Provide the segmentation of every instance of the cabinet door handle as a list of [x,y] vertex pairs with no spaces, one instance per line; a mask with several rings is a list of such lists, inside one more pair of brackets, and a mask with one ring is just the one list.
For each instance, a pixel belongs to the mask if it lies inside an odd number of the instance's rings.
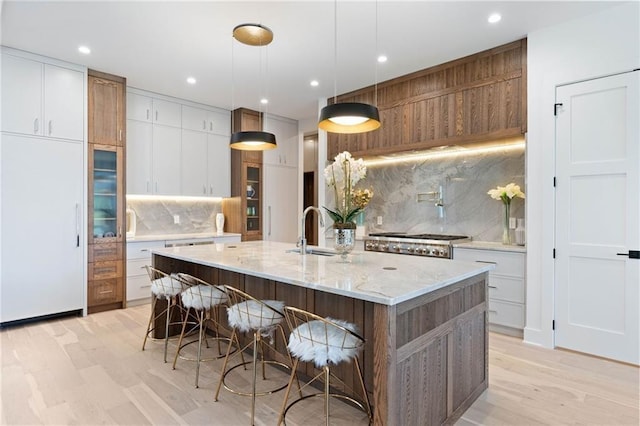
[[212,186],[211,184],[209,187],[209,195],[213,195],[213,191]]
[[76,203],[75,207],[76,215],[76,247],[80,247],[80,207],[79,203]]
[[206,120],[203,120],[203,130],[206,130]]
[[146,109],[146,119],[149,120],[150,116],[150,110],[148,109]]
[[497,289],[497,286],[493,286],[489,285],[488,288]]
[[488,312],[492,313],[496,313],[497,315],[498,311],[497,310],[493,310],[489,309]]
[[212,122],[210,122],[209,125],[209,130],[212,131]]
[[35,118],[34,123],[34,134],[37,134],[39,130],[39,119],[37,118]]
[[122,129],[120,129],[119,132],[119,141],[122,141]]
[[271,236],[271,224],[272,224],[271,220],[272,216],[271,211],[271,206],[268,206],[268,236]]
[[492,264],[497,265],[497,263],[495,262],[489,261],[485,261],[477,260],[474,262],[479,263]]
[[[148,249],[142,249],[139,251],[143,252],[147,252],[150,250]],[[143,268],[145,268],[145,266],[140,267]]]
[[203,194],[206,195],[207,193],[206,185],[203,185]]
[[158,190],[158,184],[156,180],[155,185],[155,191],[157,194]]
[[118,237],[121,238],[122,238],[121,226],[118,226]]
[[48,134],[51,135],[52,133],[52,120],[49,120],[48,127]]
[[158,110],[156,110],[155,113],[155,121],[158,121]]

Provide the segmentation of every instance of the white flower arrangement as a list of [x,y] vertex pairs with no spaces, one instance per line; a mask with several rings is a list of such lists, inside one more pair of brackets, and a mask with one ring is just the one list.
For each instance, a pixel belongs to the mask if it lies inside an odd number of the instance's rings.
[[509,183],[504,187],[498,186],[497,188],[489,190],[487,194],[491,196],[493,199],[500,200],[506,205],[510,205],[512,198],[516,197],[524,199],[525,195],[521,190],[520,186],[513,183]]
[[363,159],[354,159],[348,151],[344,151],[336,156],[333,163],[327,166],[324,171],[324,174],[327,185],[334,188],[335,205],[334,210],[324,207],[333,220],[335,224],[352,224],[355,229],[354,219],[356,215],[364,209],[374,194],[370,189],[360,190],[354,190],[355,185],[366,177],[367,170]]

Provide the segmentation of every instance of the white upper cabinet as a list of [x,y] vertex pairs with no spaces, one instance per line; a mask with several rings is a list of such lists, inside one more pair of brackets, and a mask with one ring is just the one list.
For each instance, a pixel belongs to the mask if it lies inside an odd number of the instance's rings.
[[208,134],[208,168],[207,175],[209,192],[208,195],[215,197],[230,197],[230,184],[231,180],[230,173],[230,168],[231,156],[229,144],[229,136],[225,135]]
[[182,111],[181,104],[159,99],[153,99],[153,120],[154,124],[159,124],[167,126],[176,127],[180,128],[182,124],[181,113]]
[[32,135],[84,141],[84,80],[85,76],[83,72],[7,54],[2,54],[2,94],[3,98],[2,119],[2,131]]
[[129,91],[127,91],[127,118],[132,120],[152,122],[153,100],[151,97],[145,96]]
[[229,111],[212,111],[208,110],[207,114],[208,132],[219,135],[230,136],[231,132],[231,116]]
[[151,123],[133,120],[127,120],[127,140],[126,153],[127,159],[126,164],[127,174],[126,185],[128,194],[152,194],[152,180],[151,169],[152,157],[153,127]]
[[203,109],[189,106],[185,105],[182,105],[182,128],[187,130],[200,131],[204,132],[208,131],[209,126],[207,120],[207,111]]
[[181,195],[181,177],[180,173],[181,167],[180,161],[181,155],[181,129],[167,126],[153,125],[153,132],[152,161],[153,193],[160,195]]
[[182,109],[180,103],[154,98],[134,92],[128,90],[127,97],[127,119],[150,122],[163,125],[180,128],[182,124]]
[[230,152],[229,148],[230,122],[230,112],[216,108],[203,106],[186,101],[165,97],[130,87],[127,94],[127,194],[181,195],[190,196],[225,197],[230,196]]
[[208,159],[207,152],[207,133],[199,131],[187,130],[182,129],[182,136],[181,167],[181,175],[182,195],[195,196],[205,196],[209,195],[207,176]]
[[279,117],[272,116],[268,116],[265,121],[264,126],[265,131],[272,133],[276,136],[277,148],[272,150],[263,151],[263,163],[268,164],[294,167],[298,167],[298,125],[297,121]]

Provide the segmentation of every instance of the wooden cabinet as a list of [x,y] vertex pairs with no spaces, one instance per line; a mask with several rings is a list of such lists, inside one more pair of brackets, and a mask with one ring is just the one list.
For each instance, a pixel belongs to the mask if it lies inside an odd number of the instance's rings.
[[89,131],[88,138],[89,143],[123,146],[124,138],[126,137],[125,122],[126,113],[125,110],[125,86],[124,79],[121,81],[114,81],[103,74],[91,70],[88,80],[89,101],[88,110],[88,127]]
[[[341,151],[348,150],[355,156],[367,156],[423,149],[446,145],[459,145],[522,136],[526,131],[526,39],[524,39],[378,84],[377,106],[380,112],[382,126],[379,130],[358,134],[329,134],[327,154],[330,160]],[[339,96],[337,102],[361,102],[373,104],[375,100],[374,87],[370,87]]]
[[85,98],[84,85],[84,73],[77,70],[42,62],[34,59],[7,54],[3,54],[2,73],[2,95],[7,107],[2,108],[2,125],[3,131],[22,134],[84,141],[84,102]]
[[[231,149],[231,198],[223,199],[223,212],[226,218],[225,227],[226,232],[240,233],[243,241],[262,240],[262,196],[263,192],[262,183],[262,151],[245,151]],[[243,108],[233,111],[233,131],[251,131],[260,130],[260,113]]]
[[454,252],[454,259],[495,265],[495,269],[489,272],[488,296],[489,302],[489,322],[492,326],[492,330],[514,335],[521,336],[525,325],[525,253],[508,251],[465,248],[455,247]]
[[125,233],[124,229],[125,211],[125,161],[124,152],[126,144],[124,95],[125,79],[89,70],[89,107],[90,114],[88,134],[94,139],[89,141],[88,160],[88,231],[88,277],[87,304],[89,313],[125,307],[125,290],[124,286],[125,268]]

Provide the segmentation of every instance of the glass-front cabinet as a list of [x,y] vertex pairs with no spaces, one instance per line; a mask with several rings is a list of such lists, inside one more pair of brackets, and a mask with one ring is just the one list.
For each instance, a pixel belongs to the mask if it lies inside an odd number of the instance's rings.
[[248,236],[255,237],[259,235],[261,237],[261,192],[261,166],[257,164],[245,163],[246,177],[246,229],[247,239],[252,239]]
[[123,161],[122,148],[118,147],[94,145],[90,143],[90,156],[91,172],[89,178],[90,182],[89,189],[91,193],[89,199],[90,206],[89,235],[89,243],[114,242],[122,241],[123,235],[122,220],[123,222],[122,211],[124,190],[123,186],[122,171]]

